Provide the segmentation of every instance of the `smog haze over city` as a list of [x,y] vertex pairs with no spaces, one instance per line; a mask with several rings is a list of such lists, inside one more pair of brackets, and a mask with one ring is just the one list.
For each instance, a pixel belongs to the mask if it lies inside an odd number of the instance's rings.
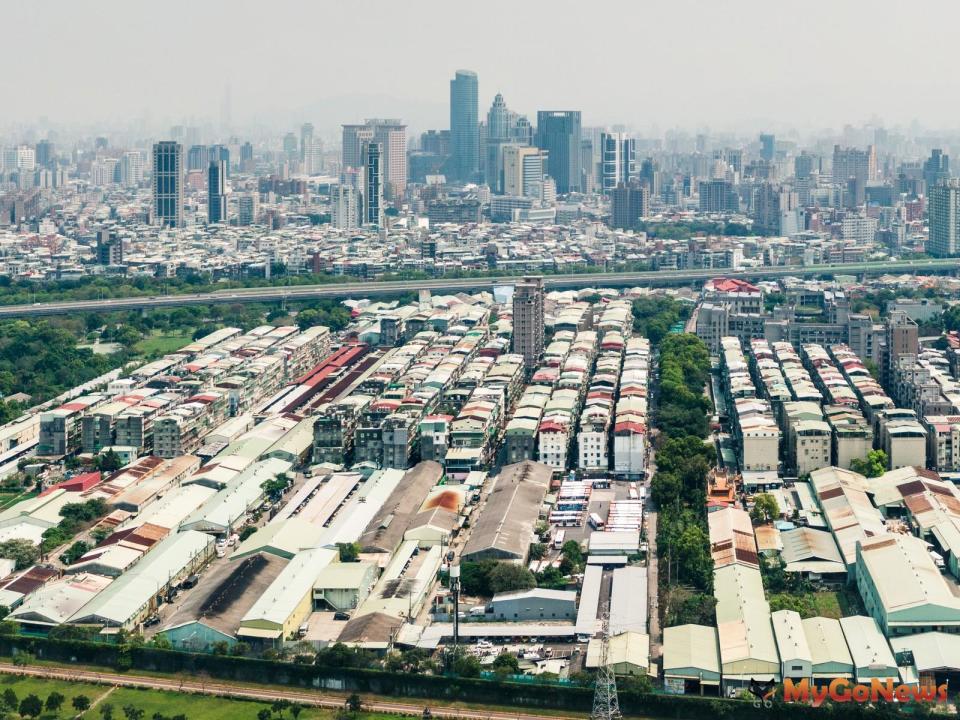
[[0,103],[0,717],[201,720],[550,719],[840,718],[955,717],[960,701],[960,84],[955,70],[960,4],[947,2],[453,0],[49,2],[4,6]]

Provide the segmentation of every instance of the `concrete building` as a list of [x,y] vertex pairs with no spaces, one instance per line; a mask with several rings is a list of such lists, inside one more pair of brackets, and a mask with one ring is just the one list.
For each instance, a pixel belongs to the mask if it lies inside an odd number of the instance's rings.
[[927,250],[933,257],[949,257],[960,254],[960,183],[955,179],[928,188],[929,202],[929,237],[927,243]]
[[153,145],[153,171],[152,175],[153,191],[153,218],[154,224],[164,227],[180,228],[184,225],[183,209],[184,205],[184,178],[183,145],[174,141],[161,141]]
[[523,356],[525,369],[530,373],[539,363],[544,351],[544,289],[542,277],[527,277],[515,285],[513,297],[513,353]]

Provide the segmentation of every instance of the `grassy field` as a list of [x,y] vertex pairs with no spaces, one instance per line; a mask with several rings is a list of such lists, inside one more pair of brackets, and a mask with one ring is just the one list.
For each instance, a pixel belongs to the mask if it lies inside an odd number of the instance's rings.
[[192,336],[190,332],[182,332],[167,334],[155,333],[150,336],[145,338],[134,345],[134,349],[137,354],[147,357],[156,357],[176,351],[188,344],[192,341]]
[[30,489],[32,490],[17,490],[13,492],[0,492],[0,511],[4,510],[21,501],[34,497],[38,494],[36,490]]
[[[102,720],[101,709],[106,703],[112,706],[114,720],[123,720],[124,714],[122,708],[129,705],[144,710],[143,718],[149,720],[156,713],[171,717],[182,714],[190,720],[257,720],[258,712],[270,706],[258,702],[131,688],[114,688],[109,686],[34,678],[26,678],[0,674],[0,699],[6,690],[13,689],[19,701],[34,693],[44,702],[53,691],[58,692],[66,698],[59,712],[42,712],[41,720],[64,720],[78,716],[72,705],[73,698],[80,695],[86,696],[94,706],[81,716],[90,720]],[[303,708],[298,720],[327,720],[333,718],[333,711],[313,708]],[[386,717],[364,713],[362,717]],[[282,717],[293,718],[288,710]]]

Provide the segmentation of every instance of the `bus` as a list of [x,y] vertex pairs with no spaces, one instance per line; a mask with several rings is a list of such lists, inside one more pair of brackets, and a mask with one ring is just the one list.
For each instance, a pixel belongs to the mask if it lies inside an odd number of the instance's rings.
[[560,550],[564,544],[565,536],[565,529],[558,529],[554,537],[553,544],[554,549]]
[[604,522],[597,513],[590,513],[589,518],[589,523],[592,528],[596,530],[602,530],[604,527]]

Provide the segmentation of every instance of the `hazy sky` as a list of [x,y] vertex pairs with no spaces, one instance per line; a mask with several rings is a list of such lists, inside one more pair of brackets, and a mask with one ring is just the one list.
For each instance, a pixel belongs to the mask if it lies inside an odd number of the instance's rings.
[[879,119],[891,126],[916,120],[930,128],[960,127],[956,42],[960,4],[954,1],[818,0],[797,3],[774,0],[569,1],[565,0],[408,0],[402,3],[367,0],[288,1],[284,0],[94,0],[14,0],[3,5],[5,71],[0,74],[0,124],[31,122],[43,116],[62,124],[122,123],[144,116],[154,125],[219,119],[225,88],[230,86],[233,125],[269,124],[284,128],[308,119],[325,131],[369,115],[401,116],[414,128],[447,127],[448,80],[458,67],[479,73],[481,114],[499,90],[512,108],[532,114],[539,108],[582,109],[584,125],[623,123],[638,129],[827,128]]

